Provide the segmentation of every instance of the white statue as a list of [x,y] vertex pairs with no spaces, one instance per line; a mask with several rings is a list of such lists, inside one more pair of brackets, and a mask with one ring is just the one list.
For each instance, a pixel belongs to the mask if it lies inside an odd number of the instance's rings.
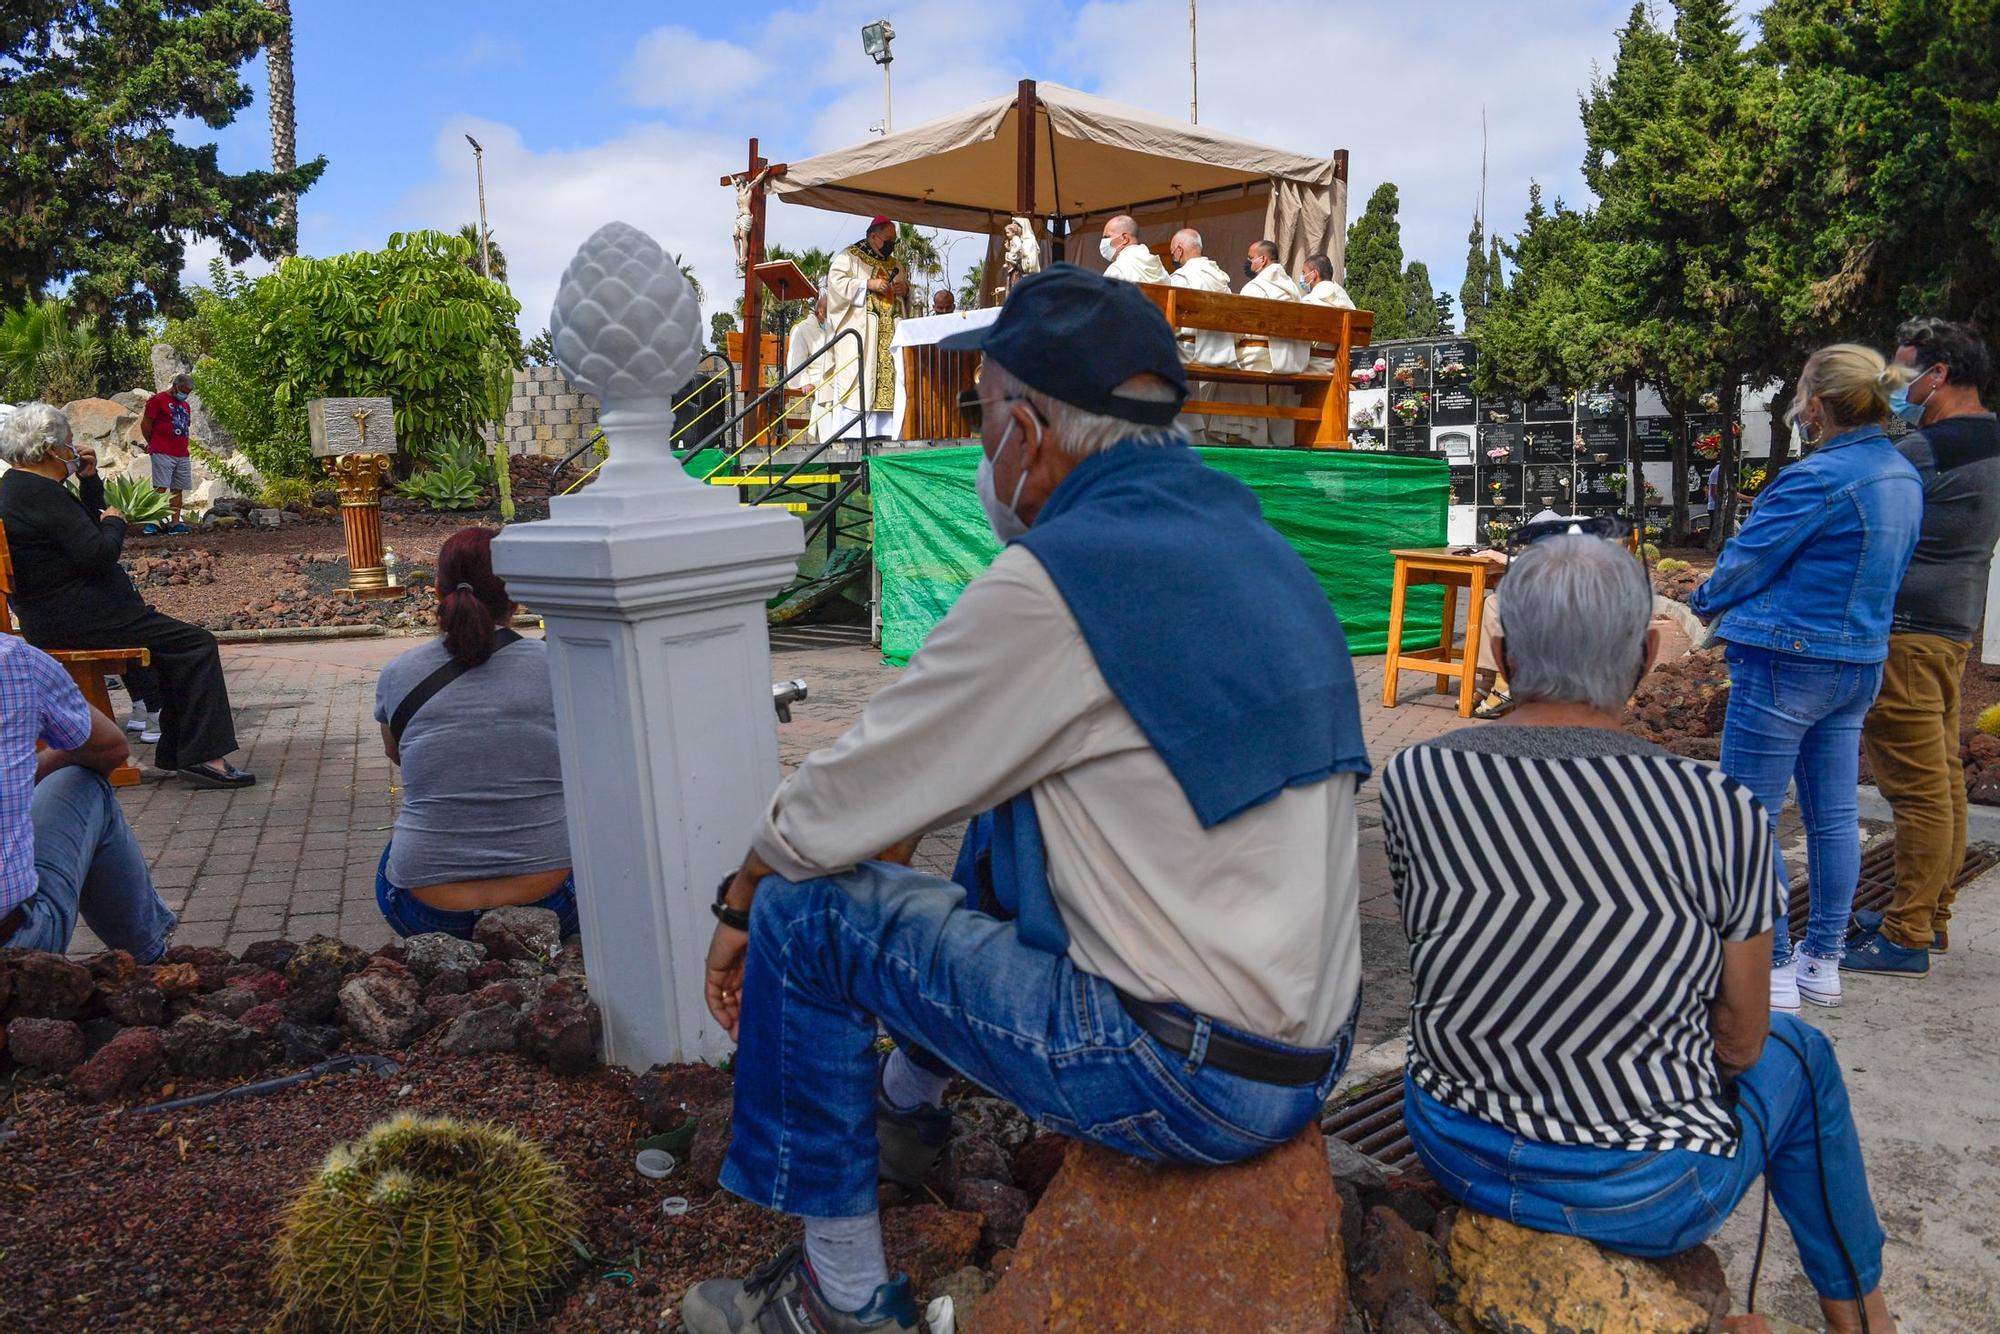
[[753,228],[753,199],[757,191],[762,190],[771,172],[768,167],[754,175],[746,175],[738,179],[736,185],[736,215],[734,227],[734,241],[738,276],[747,274],[751,235]]
[[1039,241],[1036,235],[1033,220],[1017,215],[1006,226],[1002,268],[1007,290],[1020,278],[1039,271],[1041,266]]

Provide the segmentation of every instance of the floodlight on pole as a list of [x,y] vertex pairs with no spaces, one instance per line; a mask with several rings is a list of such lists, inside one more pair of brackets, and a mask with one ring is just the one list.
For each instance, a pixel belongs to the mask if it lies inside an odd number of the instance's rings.
[[885,18],[864,26],[861,33],[865,53],[882,68],[884,79],[884,103],[883,132],[885,136],[892,132],[890,67],[893,57],[891,46],[895,33],[890,21]]
[[470,133],[463,135],[474,152],[478,193],[481,273],[483,278],[491,279],[487,216],[483,184],[483,148]]

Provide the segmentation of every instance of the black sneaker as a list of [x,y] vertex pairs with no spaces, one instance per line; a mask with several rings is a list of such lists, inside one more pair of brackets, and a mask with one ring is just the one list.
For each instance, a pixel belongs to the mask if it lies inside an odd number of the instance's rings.
[[888,1056],[883,1054],[878,1060],[876,1124],[880,1179],[902,1185],[919,1186],[927,1180],[949,1142],[952,1128],[951,1114],[946,1108],[927,1105],[908,1110],[897,1108],[882,1091],[880,1074]]
[[922,1327],[908,1279],[901,1273],[877,1288],[867,1306],[850,1314],[832,1309],[820,1295],[800,1245],[793,1244],[744,1280],[709,1280],[693,1286],[682,1299],[681,1316],[686,1334],[857,1334],[886,1330],[918,1334]]

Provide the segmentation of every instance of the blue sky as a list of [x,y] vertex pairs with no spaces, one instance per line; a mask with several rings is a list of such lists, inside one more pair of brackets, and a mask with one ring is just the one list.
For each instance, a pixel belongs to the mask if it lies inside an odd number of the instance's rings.
[[[561,269],[585,235],[613,217],[638,225],[693,263],[714,307],[730,301],[732,198],[716,179],[741,163],[750,134],[776,159],[799,158],[861,140],[881,113],[881,74],[860,50],[859,26],[884,15],[896,25],[895,120],[900,127],[1010,90],[1023,75],[1062,82],[1173,116],[1185,115],[1188,90],[1185,0],[805,0],[795,4],[478,3],[294,0],[299,155],[327,155],[329,171],[301,203],[302,249],[315,255],[376,246],[394,229],[458,226],[477,217],[468,131],[485,144],[489,219],[509,259],[525,332],[541,328]],[[1399,184],[1406,256],[1425,260],[1437,285],[1457,291],[1479,178],[1481,103],[1490,125],[1488,216],[1512,232],[1534,176],[1550,195],[1580,198],[1578,100],[1597,62],[1609,63],[1625,0],[1539,0],[1533,5],[1447,0],[1400,6],[1339,0],[1199,0],[1202,123],[1300,152],[1352,151],[1352,218],[1380,180]],[[258,98],[219,138],[223,162],[240,170],[269,161],[262,61],[245,71]],[[842,244],[859,230],[850,218],[774,204],[771,237],[791,245]],[[208,251],[189,257],[198,274]]]

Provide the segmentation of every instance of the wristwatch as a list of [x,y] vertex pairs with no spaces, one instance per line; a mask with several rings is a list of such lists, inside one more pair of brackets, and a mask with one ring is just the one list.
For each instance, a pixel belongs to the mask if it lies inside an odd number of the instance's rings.
[[711,911],[719,922],[738,931],[748,932],[750,928],[750,918],[747,912],[728,907],[725,896],[736,877],[737,872],[731,871],[724,876],[718,885]]

